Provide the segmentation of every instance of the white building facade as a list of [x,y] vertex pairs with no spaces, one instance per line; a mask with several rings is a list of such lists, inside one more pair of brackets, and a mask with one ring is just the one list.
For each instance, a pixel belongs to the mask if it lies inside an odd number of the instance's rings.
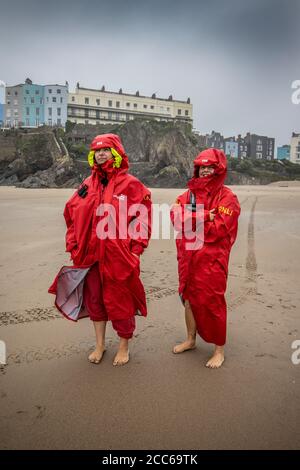
[[290,151],[290,160],[292,163],[296,163],[300,164],[300,132],[299,134],[295,133],[292,133]]
[[193,123],[192,112],[193,112],[189,97],[186,101],[173,100],[171,95],[168,99],[158,98],[154,94],[150,97],[140,95],[138,91],[134,94],[123,93],[122,89],[117,92],[106,91],[104,87],[100,90],[83,88],[77,85],[74,93],[69,93],[68,104],[68,120],[77,123],[89,124],[116,123],[120,123],[132,120],[138,117],[147,118],[163,121],[169,121],[178,120],[192,124]]

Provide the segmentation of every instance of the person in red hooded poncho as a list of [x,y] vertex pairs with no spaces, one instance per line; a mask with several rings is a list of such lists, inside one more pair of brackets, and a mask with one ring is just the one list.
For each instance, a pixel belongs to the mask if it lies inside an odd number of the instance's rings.
[[[223,151],[211,148],[201,152],[194,161],[194,176],[188,183],[188,190],[179,196],[171,211],[171,219],[175,228],[179,233],[176,240],[179,278],[179,293],[185,306],[185,315],[187,331],[187,340],[173,348],[173,352],[177,354],[195,348],[196,332],[207,342],[215,345],[214,354],[205,366],[212,368],[217,368],[221,366],[224,360],[224,347],[226,340],[226,306],[225,295],[228,272],[228,265],[230,252],[237,235],[240,207],[237,197],[229,188],[224,185],[227,169],[226,157]],[[188,237],[185,237],[183,226],[190,217],[194,231],[197,217],[201,219],[201,243],[197,249],[187,249]],[[195,207],[199,204],[203,205],[204,211],[198,213]]]
[[67,227],[66,238],[66,251],[70,252],[73,266],[62,266],[48,292],[55,294],[55,305],[65,317],[74,321],[88,315],[93,322],[96,334],[96,349],[88,356],[91,363],[100,363],[105,349],[105,337],[106,321],[110,320],[120,339],[119,348],[114,360],[113,365],[125,365],[129,359],[128,340],[132,338],[135,327],[135,315],[147,316],[145,292],[140,277],[140,256],[148,244],[151,233],[151,193],[138,179],[127,173],[129,165],[127,156],[119,137],[113,134],[97,135],[91,145],[88,159],[93,172],[66,203],[64,214]]

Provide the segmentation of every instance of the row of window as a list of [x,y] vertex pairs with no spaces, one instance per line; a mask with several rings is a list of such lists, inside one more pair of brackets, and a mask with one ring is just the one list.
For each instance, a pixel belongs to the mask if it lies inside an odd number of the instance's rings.
[[[112,100],[108,100],[108,107],[113,107],[113,102]],[[118,108],[120,108],[120,101],[116,101],[115,103],[115,107]],[[85,104],[90,104],[90,99],[87,97],[85,97]],[[100,99],[96,99],[96,105],[99,106],[100,106]],[[131,106],[131,102],[127,102],[125,106],[129,108]],[[138,107],[137,103],[133,103],[133,107],[136,108]],[[72,102],[75,102],[75,98],[76,97],[72,96]],[[154,109],[154,106],[151,106],[151,109]],[[145,105],[143,106],[147,108],[147,105]]]
[[[14,106],[17,106],[18,105],[18,101],[16,98],[13,102]],[[8,106],[11,105],[11,101],[9,100],[7,100],[7,104]]]
[[[37,117],[38,116],[40,115],[40,108],[36,108],[35,112]],[[30,108],[28,107],[26,107],[26,115],[29,116],[30,114]]]
[[[111,121],[117,120],[116,117],[115,115],[114,117],[114,113],[108,113],[108,115],[101,118],[103,120],[113,120]],[[126,121],[133,120],[135,117],[136,116],[127,114],[125,119],[120,119]],[[90,121],[87,119],[85,119],[85,124],[93,124],[95,123],[94,121]],[[96,120],[96,125],[97,124],[100,124],[100,120]],[[75,118],[75,123],[77,123],[77,121]],[[118,114],[117,112],[116,114]]]
[[[248,149],[247,145],[239,145],[239,150],[241,154],[241,156],[246,156],[247,151]],[[256,148],[256,156],[258,159],[262,158],[262,154],[261,152],[263,149],[262,145],[257,145]],[[211,147],[222,148],[223,148],[223,144],[221,143],[220,142],[217,146],[213,141],[211,144]],[[271,158],[273,153],[272,151],[272,147],[270,147],[268,152],[267,153]]]
[[51,119],[48,119],[48,125],[51,126],[56,124],[60,126],[62,123],[60,118],[59,117],[56,121],[56,122]]
[[[35,98],[31,96],[30,101],[31,104],[35,104]],[[108,105],[109,107],[113,107],[112,100],[108,100]],[[181,116],[182,115],[182,111],[183,110],[179,109],[177,111],[177,115]],[[54,103],[58,102],[56,97],[52,97],[52,102]],[[116,108],[120,108],[120,102],[116,100]],[[125,106],[130,109],[131,103],[127,102]],[[148,105],[147,104],[143,104],[143,109],[148,109]],[[85,104],[89,104],[89,98],[85,98]],[[185,116],[189,116],[189,111],[185,109]],[[134,110],[138,107],[137,103],[133,103]],[[163,113],[165,108],[161,107],[160,108],[159,112]],[[39,98],[40,104],[43,104],[43,98]],[[154,111],[154,105],[150,105],[149,108]],[[27,98],[25,96],[24,98],[24,104],[28,103],[27,102]],[[100,99],[95,100],[100,107]],[[18,100],[14,100],[14,105],[18,105]],[[61,96],[60,98],[60,102],[62,105],[63,101],[63,99]],[[11,100],[7,100],[7,105],[11,104]],[[46,101],[48,104],[49,100],[49,97],[46,97]],[[171,108],[166,108],[168,113],[170,109]],[[72,97],[72,101],[75,101],[74,97]]]
[[[35,98],[33,97],[30,98],[30,103],[33,104],[35,104]],[[56,97],[52,97],[52,102],[55,103],[57,102],[57,98]],[[39,103],[42,104],[44,103],[43,98],[39,98]],[[18,101],[16,98],[14,101],[14,105],[16,106],[18,105]],[[27,104],[27,99],[28,98],[24,97],[24,104]],[[9,100],[7,100],[7,104],[8,106],[11,105],[11,101]],[[62,105],[63,101],[63,99],[61,96],[60,98],[60,102]],[[47,104],[49,101],[49,97],[47,97],[46,100]],[[38,100],[37,101],[38,103]],[[29,101],[28,102],[29,104]]]
[[[35,104],[35,98],[31,97],[30,99],[30,103],[33,104]],[[28,103],[27,102],[27,98],[25,96],[24,100],[24,104]],[[43,98],[40,98],[40,104],[43,104]]]
[[[39,95],[40,94],[40,90],[38,89],[35,90],[35,95]],[[26,89],[26,94],[29,95],[30,94],[30,90]]]
[[[256,158],[258,159],[262,159],[263,157],[263,156],[262,152],[256,152]],[[272,157],[272,153],[266,155],[267,159],[271,159]],[[246,152],[241,152],[241,156],[246,156]]]
[[[32,96],[30,99],[30,103],[33,104],[35,104],[35,100]],[[56,97],[52,97],[52,102],[54,103],[58,102],[57,101]],[[40,97],[39,102],[42,106],[43,102],[43,98],[41,98]],[[14,100],[14,105],[17,106],[18,104],[18,100]],[[27,99],[25,96],[24,100],[24,104],[27,104]],[[188,116],[188,110],[185,110],[185,116]],[[63,99],[61,96],[60,101],[61,105],[63,103]],[[9,99],[7,102],[8,107],[11,103],[11,102]],[[49,98],[47,96],[46,100],[47,104],[49,102]],[[178,113],[178,115],[181,115],[181,111],[179,108]],[[147,107],[147,105],[143,105],[144,109],[148,108]],[[151,105],[151,109],[155,107]],[[99,111],[96,111],[96,113],[99,113]],[[84,110],[87,112],[88,112],[88,110]],[[258,150],[260,150],[259,147]],[[118,101],[117,103],[119,103]],[[127,104],[129,104],[128,102]],[[117,107],[119,107],[118,105]]]
[[[61,108],[56,108],[57,114],[57,116],[61,116]],[[27,116],[30,115],[30,108],[28,107],[26,107],[26,114]],[[48,108],[48,112],[49,116],[52,116],[52,108]],[[36,108],[36,115],[40,115],[40,108]]]
[[[108,107],[113,107],[120,108],[120,101],[116,101],[115,104],[115,106],[113,106],[113,102],[112,100],[108,100]],[[130,108],[132,104],[133,106],[134,107],[132,108],[137,109],[139,104],[135,103],[126,102],[126,108]],[[85,97],[85,104],[89,105],[90,103],[90,99],[87,97]],[[99,106],[100,106],[100,99],[96,99],[96,105]],[[143,109],[147,109],[148,107],[148,105],[147,104],[143,104]],[[150,105],[149,108],[149,109],[154,110],[154,105]],[[74,101],[75,103],[75,98],[73,95],[71,99],[73,103]],[[167,111],[169,111],[169,108],[167,108]]]
[[[40,114],[41,108],[35,108],[35,112],[36,116],[40,116]],[[9,117],[11,117],[11,109],[8,109],[6,112],[6,116]],[[56,108],[57,114],[57,116],[61,116],[61,108]],[[28,107],[26,107],[26,116],[29,116],[30,114],[30,108]],[[52,116],[52,108],[48,108],[48,112],[49,116]],[[18,116],[18,109],[14,109],[14,116]]]
[[[52,101],[53,103],[57,102],[57,98],[56,97],[52,97]],[[63,103],[63,99],[64,98],[60,97],[60,103]],[[46,97],[46,101],[49,102],[49,97]]]
[[[69,110],[69,115],[75,117],[95,118],[98,119],[107,119],[111,120],[124,121],[129,120],[129,115],[124,113],[120,113],[108,112],[97,110],[96,111],[85,109],[86,110],[77,109],[79,110],[73,109]],[[135,117],[133,116],[130,118],[132,119]]]
[[[92,118],[101,119],[107,119],[120,121],[124,121],[129,120],[129,114],[114,112],[95,110],[83,109],[85,110],[70,108],[68,114],[69,116],[78,117]],[[137,116],[132,115],[130,119],[132,119],[136,117]]]
[[[9,109],[6,111],[6,117],[9,118],[11,117],[11,111],[13,110]],[[18,116],[18,109],[14,109],[14,116]]]
[[[40,94],[40,90],[38,89],[35,90],[35,95],[39,95]],[[30,94],[30,90],[26,89],[25,92],[28,96]],[[56,92],[57,94],[61,94],[61,89],[57,89]],[[52,94],[52,89],[49,89],[47,90],[49,94]],[[7,91],[7,95],[10,96],[11,94],[11,92],[9,91]],[[14,94],[16,96],[18,96],[18,91],[15,91]]]
[[[61,116],[61,108],[56,108],[57,112],[57,116]],[[50,107],[49,106],[48,111],[49,116],[52,116],[52,108]]]
[[[56,93],[59,94],[61,94],[61,89],[56,89]],[[52,94],[52,89],[48,89],[48,93],[51,94]]]
[[[114,106],[113,104],[113,100],[108,100],[108,107],[111,107],[120,108],[120,101],[116,101]],[[138,109],[138,104],[136,103],[126,102],[126,108],[131,108],[133,104],[133,109]],[[147,109],[154,110],[155,106],[153,105],[143,104],[141,109]],[[158,110],[160,113],[169,112],[170,112],[170,108],[168,107],[166,108],[161,106]],[[85,104],[88,105],[92,103],[90,103],[90,99],[89,97],[85,97]],[[96,99],[96,105],[100,107],[100,99]],[[182,115],[182,109],[178,109],[177,112],[178,115]],[[189,112],[188,110],[184,110],[185,116],[189,116]],[[75,103],[75,96],[71,96],[71,101]]]
[[[177,115],[182,115],[182,110],[180,109],[177,110]],[[185,116],[188,116],[189,115],[189,111],[187,110],[185,110]]]
[[[86,125],[90,124],[94,125],[95,123],[94,121],[85,120],[84,122]],[[165,118],[161,118],[160,121],[169,122],[167,121],[172,121],[172,119]],[[132,120],[136,117],[132,115],[131,114],[127,120]],[[96,121],[96,125],[97,124],[101,124],[101,122],[100,121]],[[74,121],[76,125],[78,123],[76,119]],[[81,140],[80,138],[79,141]]]
[[[18,119],[11,120],[9,119],[6,120],[6,127],[19,127],[24,125],[24,123],[26,127],[33,126],[39,126],[42,124],[39,118],[36,118],[33,122],[32,120],[31,122],[29,118],[25,118],[25,123],[23,122],[18,121]],[[62,122],[60,118],[59,118],[55,121],[51,120],[50,118],[46,124],[50,125],[48,126],[56,125],[61,126]]]

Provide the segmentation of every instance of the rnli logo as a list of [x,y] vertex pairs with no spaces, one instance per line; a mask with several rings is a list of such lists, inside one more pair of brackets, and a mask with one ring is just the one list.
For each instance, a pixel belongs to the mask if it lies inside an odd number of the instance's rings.
[[98,145],[96,146],[102,145],[103,142],[101,140],[99,143],[98,141],[96,145]]
[[208,161],[208,159],[202,159],[201,162],[203,163],[207,163]]
[[234,211],[230,209],[223,206],[219,206],[218,209],[219,213],[223,213],[227,215],[232,216],[233,212]]

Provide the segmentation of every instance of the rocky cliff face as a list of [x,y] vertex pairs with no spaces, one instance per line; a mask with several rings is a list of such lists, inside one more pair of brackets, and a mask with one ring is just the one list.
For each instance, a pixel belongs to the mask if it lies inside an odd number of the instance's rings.
[[33,188],[44,187],[70,187],[78,184],[78,179],[76,175],[76,167],[73,160],[69,155],[67,150],[64,146],[59,137],[51,130],[43,129],[39,129],[35,131],[25,132],[20,130],[12,131],[5,131],[0,133],[0,185],[13,185],[21,187],[29,187]]
[[[199,137],[191,132],[189,125],[173,123],[140,120],[136,119],[120,125],[78,125],[67,123],[67,128],[65,133],[61,130],[54,130],[47,127],[29,131],[8,131],[0,132],[0,184],[27,187],[77,187],[84,177],[90,175],[90,168],[87,162],[87,156],[89,149],[89,145],[95,135],[111,132],[120,135],[129,158],[130,164],[130,173],[136,176],[149,187],[185,187],[187,180],[191,177],[193,170],[193,160],[202,149]],[[255,161],[228,159],[228,170],[227,184],[267,184],[274,181],[300,178],[300,165],[294,165],[289,162],[277,162]]]
[[191,175],[192,169],[192,162],[201,149],[199,143],[198,137],[192,133],[188,125],[154,121],[134,120],[126,123],[120,126],[91,126],[77,125],[65,135],[71,155],[76,156],[76,152],[82,152],[82,156],[77,153],[77,157],[83,156],[88,150],[88,144],[95,135],[108,132],[113,132],[119,134],[129,157],[130,165],[130,173],[141,179],[146,185],[154,187],[185,187],[187,178]]
[[131,172],[143,180],[148,185],[154,187],[185,187],[187,178],[191,175],[193,165],[192,162],[200,150],[197,137],[192,134],[188,126],[180,125],[175,126],[173,123],[142,122],[135,121],[129,123],[121,129],[121,134],[131,162]]

